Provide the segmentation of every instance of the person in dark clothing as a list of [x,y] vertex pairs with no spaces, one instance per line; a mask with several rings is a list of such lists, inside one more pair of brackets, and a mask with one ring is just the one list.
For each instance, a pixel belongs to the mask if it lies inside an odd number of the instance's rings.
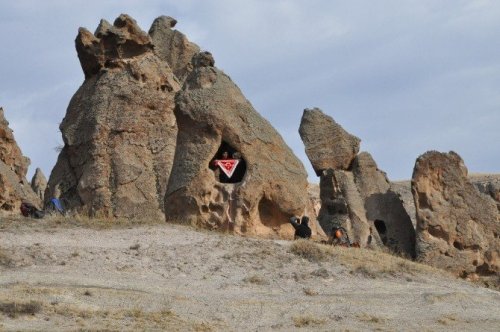
[[44,213],[43,211],[39,210],[32,204],[28,202],[22,202],[21,206],[20,207],[21,214],[25,217],[29,217],[39,219],[43,218],[45,214]]
[[294,239],[302,238],[309,239],[311,236],[311,230],[309,226],[308,227],[309,217],[305,216],[303,216],[299,224],[299,221],[298,223],[299,218],[294,216],[290,218],[290,222],[295,229],[295,235]]

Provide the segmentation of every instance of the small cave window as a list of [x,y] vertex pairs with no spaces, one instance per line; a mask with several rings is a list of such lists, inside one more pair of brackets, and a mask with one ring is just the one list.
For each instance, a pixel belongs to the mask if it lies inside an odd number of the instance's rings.
[[210,162],[209,166],[216,174],[216,176],[221,183],[238,183],[242,181],[246,173],[246,163],[241,154],[241,153],[226,142],[222,141],[220,146],[217,152]]
[[380,236],[381,239],[384,245],[387,243],[387,237],[386,232],[387,234],[387,229],[384,221],[377,219],[374,222],[375,227]]

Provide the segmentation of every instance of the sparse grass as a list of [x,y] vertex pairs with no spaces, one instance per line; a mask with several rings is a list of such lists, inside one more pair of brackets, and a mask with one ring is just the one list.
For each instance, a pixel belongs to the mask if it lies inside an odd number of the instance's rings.
[[137,243],[129,247],[130,250],[138,250],[140,248],[140,244]]
[[450,276],[447,272],[425,265],[413,262],[409,260],[380,251],[356,248],[349,248],[319,244],[312,241],[304,240],[298,240],[293,242],[290,248],[291,252],[312,262],[330,261],[333,263],[342,265],[350,269],[352,274],[362,275],[371,278],[407,275],[427,274],[444,276],[445,275]]
[[450,315],[452,314],[448,315],[444,315],[436,320],[438,321],[437,322],[442,325],[448,325],[453,324],[458,322],[458,318],[454,315]]
[[299,328],[300,327],[306,327],[306,326],[310,327],[323,325],[327,322],[326,321],[325,319],[321,319],[310,315],[303,315],[299,316],[296,316],[292,318],[295,327]]
[[25,218],[20,216],[11,216],[2,218],[2,229],[40,228],[45,230],[53,228],[72,228],[79,227],[93,229],[114,229],[127,228],[148,225],[160,225],[165,224],[165,220],[162,218],[138,218],[130,219],[122,218],[100,217],[92,218],[78,215],[74,216],[51,215],[47,215],[42,219]]
[[356,316],[359,320],[370,323],[376,323],[374,324],[381,323],[385,323],[386,321],[386,319],[381,317],[365,313],[359,313],[361,314],[357,314]]
[[320,245],[312,241],[308,240],[298,240],[293,242],[290,248],[291,252],[312,262],[318,262],[327,260],[328,258],[332,256],[330,248],[326,246]]
[[316,290],[309,288],[304,288],[303,291],[305,295],[310,296],[315,296],[319,294]]
[[13,260],[10,254],[4,249],[0,247],[0,266],[8,267],[12,266],[13,262]]
[[16,318],[20,315],[34,315],[40,311],[42,307],[41,303],[36,301],[32,301],[24,303],[22,302],[14,302],[8,301],[10,302],[0,302],[0,312],[12,318]]
[[245,282],[254,284],[259,285],[266,285],[270,283],[265,279],[262,277],[258,275],[253,275],[242,280]]

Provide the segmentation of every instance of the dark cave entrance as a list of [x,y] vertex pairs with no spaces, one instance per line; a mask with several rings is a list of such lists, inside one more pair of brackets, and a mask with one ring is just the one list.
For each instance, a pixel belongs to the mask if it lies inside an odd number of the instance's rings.
[[[238,183],[242,181],[246,173],[246,162],[240,152],[234,148],[228,143],[223,140],[217,152],[210,162],[209,168],[213,170],[216,174],[217,179],[222,183]],[[218,165],[218,161],[225,161],[237,160],[238,162],[232,174],[229,176],[222,170],[222,166]]]
[[374,221],[374,225],[384,245],[387,243],[387,228],[384,221],[377,219]]

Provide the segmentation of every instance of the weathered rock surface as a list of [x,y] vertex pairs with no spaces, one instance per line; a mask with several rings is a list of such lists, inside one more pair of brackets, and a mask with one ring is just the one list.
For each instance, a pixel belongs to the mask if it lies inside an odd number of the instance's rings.
[[481,193],[491,196],[497,203],[497,207],[500,214],[500,175],[492,174],[473,174],[469,176],[469,180],[476,186]]
[[8,122],[5,118],[3,108],[0,107],[0,210],[9,212],[18,213],[22,201],[28,201],[36,206],[40,207],[40,200],[31,189],[27,180],[26,175],[30,160],[22,155],[22,153],[14,138],[13,132],[10,128]]
[[112,25],[102,20],[94,35],[81,27],[75,42],[78,54],[86,79],[71,100],[60,128],[63,135],[64,147],[50,176],[45,197],[62,197],[69,207],[92,216],[137,217],[142,218],[163,216],[163,200],[174,154],[177,131],[174,113],[174,97],[180,86],[167,63],[161,60],[153,51],[154,46],[150,37],[138,27],[135,21],[127,15],[120,15]]
[[500,215],[494,200],[488,196],[480,193],[477,189],[467,178],[467,170],[461,157],[454,152],[442,153],[432,151],[424,154],[417,159],[412,178],[412,190],[416,207],[417,227],[416,251],[418,260],[434,266],[447,269],[461,275],[476,273],[480,275],[499,274],[498,259],[500,248]]
[[357,242],[362,246],[380,247],[386,246],[395,252],[402,253],[413,257],[415,253],[415,232],[411,221],[398,194],[392,191],[390,184],[385,173],[379,170],[371,155],[365,152],[358,154],[360,139],[348,133],[330,117],[324,114],[318,109],[305,109],[299,132],[306,147],[306,152],[316,172],[320,172],[320,185],[321,207],[318,217],[319,224],[328,235],[333,227],[343,226],[347,231],[352,241]]
[[149,31],[154,47],[154,51],[161,59],[169,64],[174,74],[180,81],[184,81],[187,76],[193,69],[192,60],[193,56],[199,52],[200,48],[195,44],[189,41],[186,36],[177,30],[171,29],[176,25],[177,21],[175,19],[168,16],[159,16],[153,23]]
[[347,132],[329,116],[325,114],[317,107],[312,109],[305,109],[301,121],[299,132],[305,146],[306,153],[317,175],[320,176],[324,170],[330,169],[339,170],[348,170],[352,162],[359,151],[360,139],[352,135]]
[[9,124],[5,117],[3,108],[0,107],[0,159],[9,167],[10,167],[17,176],[20,182],[24,180],[28,170],[30,163],[30,159],[22,155],[22,153],[14,138],[13,131],[10,129]]
[[310,218],[309,225],[312,230],[316,240],[327,240],[327,236],[320,225],[318,219],[319,213],[321,208],[320,189],[318,184],[308,183],[307,192],[307,200],[305,209],[304,214]]
[[372,235],[375,230],[385,246],[386,246],[399,253],[403,253],[411,257],[415,257],[415,230],[410,218],[398,194],[391,190],[391,185],[385,173],[378,169],[377,165],[370,154],[366,152],[361,152],[355,159],[352,167],[357,188],[363,200],[367,218],[372,228]]
[[[165,210],[167,221],[181,221],[212,228],[259,236],[289,238],[293,237],[293,227],[287,222],[290,216],[303,214],[307,203],[307,176],[303,166],[271,125],[257,113],[229,77],[213,66],[213,57],[207,52],[202,52],[193,57],[194,68],[185,81],[183,89],[177,96],[175,113],[179,130],[175,158],[169,183],[165,201]],[[222,148],[240,152],[246,164],[246,173],[239,183],[221,183],[209,167],[211,161]]]
[[47,180],[45,176],[40,168],[36,168],[35,174],[33,176],[31,182],[31,187],[34,192],[40,199],[43,203],[44,198],[44,194],[47,186]]

